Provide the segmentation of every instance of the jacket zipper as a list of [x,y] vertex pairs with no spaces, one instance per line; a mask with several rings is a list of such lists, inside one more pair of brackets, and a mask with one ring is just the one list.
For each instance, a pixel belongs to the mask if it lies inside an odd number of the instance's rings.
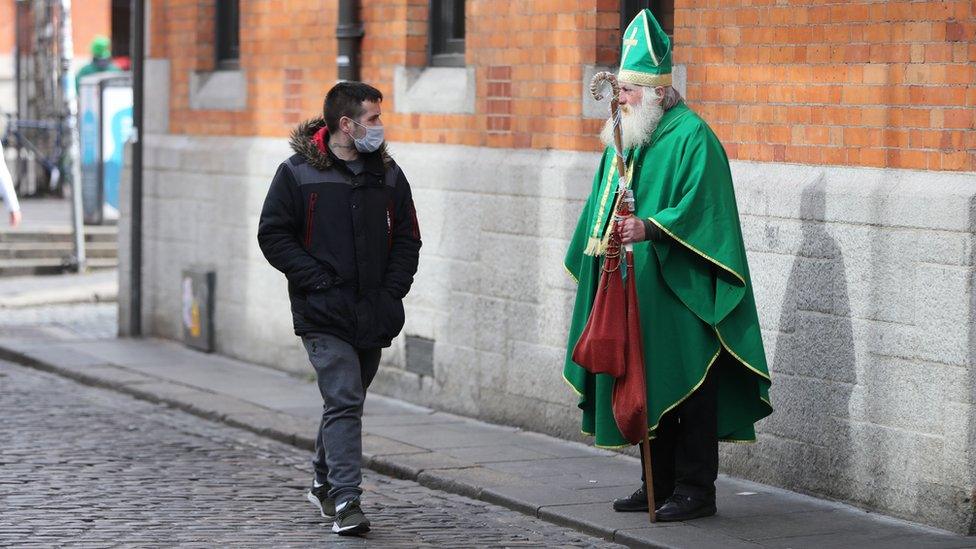
[[393,206],[392,202],[387,204],[386,219],[387,223],[388,243],[388,250],[392,249],[392,240],[393,228],[395,217],[393,213]]
[[314,215],[318,194],[314,192],[310,194],[306,223],[305,246],[307,249],[311,247],[311,243],[313,226]]

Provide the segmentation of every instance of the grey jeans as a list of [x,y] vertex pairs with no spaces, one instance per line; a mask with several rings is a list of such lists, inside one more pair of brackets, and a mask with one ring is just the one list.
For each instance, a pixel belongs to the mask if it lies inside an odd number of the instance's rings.
[[315,447],[314,465],[316,481],[330,484],[329,496],[336,499],[336,505],[361,496],[362,416],[366,391],[377,371],[381,353],[380,349],[357,349],[338,337],[323,333],[307,333],[302,339],[312,365],[316,372],[318,386],[323,400],[323,412]]

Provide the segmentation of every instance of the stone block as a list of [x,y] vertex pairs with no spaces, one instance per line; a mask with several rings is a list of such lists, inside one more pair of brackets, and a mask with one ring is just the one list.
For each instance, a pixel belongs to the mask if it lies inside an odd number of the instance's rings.
[[146,110],[144,124],[145,122],[145,134],[165,134],[169,132],[170,61],[166,59],[146,59],[144,63],[145,71],[145,85],[146,95],[145,100]]
[[507,384],[505,388],[507,393],[548,402],[559,401],[565,394],[566,388],[563,383],[561,369],[549,367],[545,365],[558,364],[565,358],[565,349],[531,344],[522,342],[513,342],[509,350],[508,363],[512,374],[507,380]]
[[943,398],[948,385],[945,366],[928,363],[878,357],[877,361],[868,364],[858,373],[857,387],[852,396],[850,407],[852,420],[896,428],[941,435],[946,418],[943,414],[943,408],[937,405]]
[[973,318],[972,304],[973,276],[971,269],[956,267],[920,264],[917,269],[916,303],[917,307],[917,321],[921,329],[919,357],[930,360],[961,365],[970,364],[970,324]]
[[476,72],[474,67],[430,67],[420,68],[397,66],[394,70],[394,92],[396,111],[403,113],[475,113]]

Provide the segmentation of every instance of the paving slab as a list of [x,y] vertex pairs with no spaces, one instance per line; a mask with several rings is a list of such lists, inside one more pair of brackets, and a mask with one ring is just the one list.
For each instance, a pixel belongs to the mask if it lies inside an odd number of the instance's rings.
[[36,361],[46,363],[55,363],[65,367],[82,368],[108,364],[107,362],[99,357],[68,347],[45,345],[32,348],[28,351],[29,356]]
[[603,486],[631,487],[639,483],[639,469],[635,464],[618,457],[576,457],[574,458],[553,458],[487,463],[485,467],[499,471],[516,474],[529,478],[557,478],[560,486],[573,489],[582,489]]
[[402,401],[381,396],[374,393],[368,393],[366,399],[364,410],[364,415],[395,416],[430,416],[435,415],[439,417],[458,417],[447,414],[438,413],[429,408],[423,407]]
[[609,457],[620,455],[608,450],[597,448],[579,443],[557,439],[543,434],[522,431],[514,439],[514,444],[526,447],[550,457],[559,458],[584,457],[594,457],[598,456]]
[[315,441],[311,435],[317,426],[317,422],[287,414],[268,411],[241,413],[225,416],[225,422],[232,425],[245,428],[260,435],[309,450],[313,450]]
[[[427,449],[407,444],[380,436],[372,434],[366,434],[362,437],[363,453],[364,459],[368,461],[379,456],[394,456],[398,455],[428,453]],[[314,433],[314,427],[308,431]]]
[[847,531],[805,536],[794,536],[759,541],[762,547],[773,549],[822,549],[826,547],[855,547],[859,549],[889,549],[901,547],[909,547],[913,549],[969,549],[976,548],[976,540],[936,531],[928,532],[903,532],[879,531],[875,529],[869,529],[865,531]]
[[[525,478],[512,475],[508,475],[479,467],[468,467],[456,469],[432,469],[421,472],[416,479],[419,483],[429,488],[461,494],[473,498],[480,498],[482,492],[490,487],[525,485],[529,482]],[[539,489],[546,489],[540,483]]]
[[586,504],[609,506],[613,499],[627,494],[618,487],[605,487],[583,490],[575,490],[554,486],[550,483],[531,481],[526,478],[524,483],[513,485],[487,486],[482,491],[482,499],[522,510],[537,516],[540,508],[550,506]]
[[[646,525],[640,528],[628,528],[617,530],[614,534],[613,541],[632,547],[647,547],[675,549],[692,547],[696,549],[761,549],[761,545],[726,535],[720,532],[711,532],[697,528],[691,524],[681,523],[660,523],[653,525]],[[842,545],[838,546],[822,545],[817,549],[825,549],[829,547],[845,547]]]
[[437,469],[456,469],[473,468],[472,464],[435,452],[425,452],[396,455],[383,455],[375,456],[369,460],[369,467],[382,473],[399,478],[416,479],[422,472]]
[[117,300],[118,288],[118,274],[116,268],[85,274],[67,274],[44,276],[30,276],[0,277],[0,309],[9,309],[61,304],[111,302]]
[[473,463],[482,464],[545,459],[549,456],[523,446],[511,444],[501,444],[492,446],[478,447],[446,448],[441,450],[445,454]]
[[[592,503],[584,504],[549,506],[539,508],[539,518],[563,525],[572,525],[584,532],[612,540],[616,531],[626,529],[636,529],[649,525],[649,516],[644,513],[618,513],[613,511],[609,505]],[[657,523],[654,528],[661,529],[675,527],[681,523]]]
[[[460,420],[429,413],[425,414],[417,413],[399,414],[395,415],[363,413],[364,425],[374,428],[414,425],[438,425],[452,423],[461,423]],[[365,407],[369,408],[369,401]]]
[[371,428],[371,432],[394,439],[431,449],[473,447],[491,446],[505,443],[514,430],[507,432],[501,432],[491,429],[472,429],[466,424],[447,423],[441,425],[436,429],[432,429],[430,425],[423,424],[419,425],[383,426]]
[[829,510],[831,511],[808,511],[796,513],[773,513],[764,515],[742,516],[730,516],[720,512],[716,516],[695,520],[694,525],[698,528],[710,531],[718,531],[743,540],[759,540],[784,537],[836,533],[874,526],[854,514]]

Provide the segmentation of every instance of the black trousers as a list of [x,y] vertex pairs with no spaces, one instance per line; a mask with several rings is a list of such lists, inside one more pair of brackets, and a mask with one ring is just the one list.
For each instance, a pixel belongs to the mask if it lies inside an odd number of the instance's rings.
[[[717,396],[716,367],[723,361],[717,361],[701,386],[684,401],[663,416],[656,431],[656,437],[650,441],[654,495],[655,499],[660,501],[676,494],[714,501],[715,497],[715,482],[718,470]],[[643,468],[643,447],[641,446],[642,469],[640,478],[645,482]]]

